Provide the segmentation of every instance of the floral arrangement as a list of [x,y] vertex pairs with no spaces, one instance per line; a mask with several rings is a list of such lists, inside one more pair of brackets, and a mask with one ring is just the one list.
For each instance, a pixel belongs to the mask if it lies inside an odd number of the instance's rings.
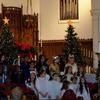
[[[16,86],[20,88],[24,94],[32,94],[32,90],[28,88],[26,88],[26,86],[21,84],[7,83],[4,83],[0,84],[0,89],[1,93],[5,94],[6,95],[11,95],[13,88],[14,90],[13,92],[15,92],[15,91],[14,86],[15,88]],[[17,88],[16,92],[18,90]],[[20,92],[20,91],[19,90],[19,92]]]
[[22,42],[17,42],[16,44],[17,46],[17,51],[19,56],[20,54],[20,57],[23,57],[27,55],[30,57],[32,57],[33,54],[37,54],[38,50],[38,49],[33,47],[31,44],[27,43],[22,43],[24,42],[20,43]]

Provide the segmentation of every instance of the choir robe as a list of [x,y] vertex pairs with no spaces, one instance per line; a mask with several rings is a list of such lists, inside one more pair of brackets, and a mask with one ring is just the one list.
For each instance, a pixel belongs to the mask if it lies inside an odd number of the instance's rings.
[[65,68],[64,73],[67,67],[68,66],[72,66],[72,71],[73,75],[75,73],[77,73],[78,69],[77,64],[76,63],[72,64],[67,63],[65,66]]
[[60,82],[55,80],[51,80],[49,83],[49,92],[51,99],[52,100],[56,99],[55,100],[58,98],[59,98],[60,94],[61,86],[62,88],[62,83],[60,83]]
[[74,93],[77,94],[78,86],[77,84],[73,84],[73,83],[69,85],[69,89],[73,90]]
[[73,74],[76,73],[77,73],[78,69],[77,64],[75,62],[72,66],[72,70]]
[[84,85],[83,88],[83,93],[81,94],[79,90],[79,88],[77,92],[77,97],[83,97],[83,100],[91,100],[90,95],[89,88],[87,93],[87,91],[86,90]]
[[[48,87],[49,89],[48,83],[49,85],[49,81],[44,77],[44,78],[39,77],[38,79],[37,77],[36,83],[36,87],[38,91],[39,95],[39,100],[48,100],[48,96],[49,96],[48,89],[49,91]],[[43,96],[39,93],[42,92],[43,94],[48,93],[48,95],[46,97]]]
[[38,96],[38,92],[35,86],[32,82],[28,83],[29,82],[25,81],[25,84],[27,88],[29,88],[34,92],[36,96]]
[[67,81],[71,82],[71,78],[73,77],[73,74],[68,74],[70,73],[66,74],[67,78]]
[[60,96],[60,100],[64,94],[66,90],[64,88],[62,91],[61,89]]

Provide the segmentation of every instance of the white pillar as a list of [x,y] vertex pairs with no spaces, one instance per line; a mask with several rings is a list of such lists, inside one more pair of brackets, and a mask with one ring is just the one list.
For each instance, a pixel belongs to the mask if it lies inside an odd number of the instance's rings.
[[93,21],[92,26],[93,24],[92,29],[92,33],[93,31],[92,35],[93,33],[93,65],[96,69],[98,66],[98,58],[96,54],[97,51],[98,53],[99,48],[100,34],[100,9],[93,9],[91,12],[91,13],[93,17],[92,18],[92,23]]

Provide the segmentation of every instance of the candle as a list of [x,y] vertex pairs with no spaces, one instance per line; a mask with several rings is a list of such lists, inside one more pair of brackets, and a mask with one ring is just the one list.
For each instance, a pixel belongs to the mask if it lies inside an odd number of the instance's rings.
[[18,66],[20,66],[20,56],[18,54]]
[[34,55],[34,59],[36,62],[37,59],[36,55]]
[[100,40],[99,43],[98,51],[100,54]]
[[88,73],[88,66],[86,66],[86,73]]
[[89,65],[89,74],[91,72],[90,67]]
[[42,38],[40,44],[41,46],[42,48]]

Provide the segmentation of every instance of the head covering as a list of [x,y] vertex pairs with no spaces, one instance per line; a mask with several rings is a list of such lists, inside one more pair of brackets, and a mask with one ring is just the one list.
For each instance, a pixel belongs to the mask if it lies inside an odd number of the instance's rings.
[[68,58],[74,58],[74,54],[69,54]]
[[63,77],[64,73],[65,72],[60,72],[60,76],[61,74]]
[[35,74],[36,76],[36,71],[30,71],[30,74]]
[[65,68],[69,67],[68,66],[72,67],[72,65],[68,63],[68,64],[65,65]]
[[59,61],[59,56],[54,56],[53,59],[54,62],[58,63]]

